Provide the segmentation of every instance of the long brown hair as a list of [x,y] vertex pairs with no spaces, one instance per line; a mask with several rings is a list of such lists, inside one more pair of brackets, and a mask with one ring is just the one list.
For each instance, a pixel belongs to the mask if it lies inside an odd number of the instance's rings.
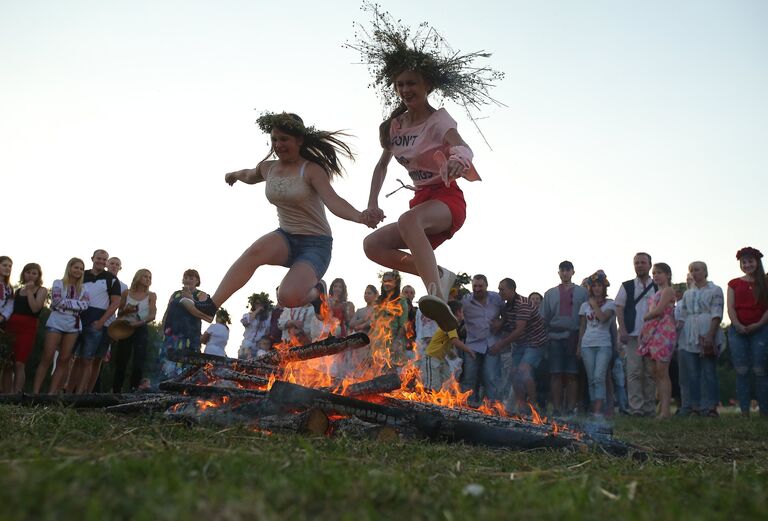
[[[12,265],[14,263],[13,262],[11,258],[7,256],[0,256],[0,263],[1,263],[5,261],[10,261]],[[10,286],[10,276],[7,276],[4,281],[0,281],[0,283],[1,283],[7,286]]]

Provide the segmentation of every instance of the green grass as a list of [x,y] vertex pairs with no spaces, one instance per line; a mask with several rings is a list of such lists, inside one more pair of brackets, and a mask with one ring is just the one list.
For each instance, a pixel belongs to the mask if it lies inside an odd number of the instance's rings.
[[[768,509],[768,422],[727,416],[717,420],[695,418],[662,422],[638,419],[618,419],[616,424],[618,437],[672,454],[674,458],[642,462],[597,454],[542,450],[526,452],[418,442],[392,444],[257,433],[245,428],[189,427],[157,417],[128,418],[90,411],[0,406],[0,520],[92,519],[195,519],[199,520],[282,519],[437,519],[443,520],[576,519],[760,519]],[[481,495],[464,494],[469,484],[482,485]]]

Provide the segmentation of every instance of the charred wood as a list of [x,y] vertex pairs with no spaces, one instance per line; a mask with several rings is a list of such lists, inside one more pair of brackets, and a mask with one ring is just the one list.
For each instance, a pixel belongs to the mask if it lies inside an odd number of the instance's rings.
[[343,338],[329,337],[323,340],[302,346],[293,347],[286,350],[275,350],[256,358],[255,361],[271,365],[281,365],[290,362],[302,361],[337,354],[350,349],[355,349],[363,347],[369,344],[369,339],[366,334],[358,332]]

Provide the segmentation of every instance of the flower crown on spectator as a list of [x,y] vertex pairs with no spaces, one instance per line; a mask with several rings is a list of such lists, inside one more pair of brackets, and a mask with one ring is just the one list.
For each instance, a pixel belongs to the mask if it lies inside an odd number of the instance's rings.
[[231,324],[231,320],[230,316],[228,312],[225,308],[220,308],[216,313],[216,318],[220,319],[223,323],[227,324]]
[[316,129],[312,126],[306,127],[299,116],[285,112],[278,113],[270,112],[263,112],[255,122],[263,132],[269,134],[275,128],[292,133],[296,133],[302,136],[316,133]]
[[344,43],[345,47],[361,52],[362,63],[367,64],[374,78],[369,87],[378,90],[377,95],[382,99],[386,113],[391,112],[401,102],[396,93],[391,87],[396,77],[404,71],[418,71],[442,97],[450,99],[463,107],[471,120],[475,122],[473,111],[479,110],[481,105],[494,104],[501,107],[505,105],[490,96],[489,91],[495,81],[503,79],[505,73],[486,67],[479,67],[473,64],[476,58],[487,58],[492,55],[484,50],[463,54],[452,49],[441,35],[426,22],[420,24],[415,32],[385,11],[377,4],[364,1],[361,10],[370,12],[373,18],[370,31],[360,23],[354,22],[356,28],[354,41]]
[[264,292],[254,293],[248,297],[248,301],[249,307],[253,308],[256,303],[261,303],[264,308],[270,310],[272,309],[274,304],[270,299],[268,294]]
[[746,256],[749,257],[753,257],[756,259],[760,259],[764,256],[758,249],[748,246],[737,251],[736,256],[736,260],[741,260],[741,258]]
[[593,274],[586,279],[587,285],[590,286],[595,283],[600,283],[606,288],[610,286],[610,282],[608,280],[606,274],[601,270],[599,270]]

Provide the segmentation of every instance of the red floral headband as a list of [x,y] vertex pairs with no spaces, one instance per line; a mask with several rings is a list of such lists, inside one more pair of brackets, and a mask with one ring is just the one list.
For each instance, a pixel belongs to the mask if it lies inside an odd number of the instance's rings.
[[763,255],[758,249],[748,246],[737,251],[736,256],[737,260],[741,260],[741,258],[745,256],[749,257],[753,257],[757,259],[762,259]]

